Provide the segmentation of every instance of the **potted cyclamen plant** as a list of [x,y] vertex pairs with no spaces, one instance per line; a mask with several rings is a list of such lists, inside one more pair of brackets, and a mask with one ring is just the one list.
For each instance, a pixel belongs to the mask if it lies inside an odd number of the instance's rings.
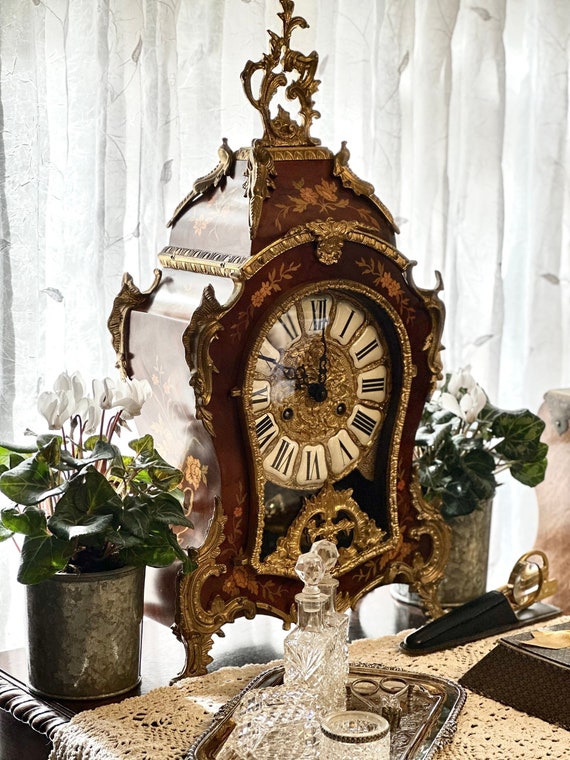
[[483,390],[472,377],[470,368],[447,375],[443,383],[426,403],[416,437],[415,461],[424,498],[438,507],[451,529],[451,552],[445,576],[440,586],[440,601],[445,606],[459,605],[485,592],[486,588],[491,512],[492,502],[499,484],[496,476],[505,471],[522,484],[533,488],[545,478],[548,446],[540,440],[545,424],[539,417],[528,410],[504,411],[492,405]]
[[183,510],[182,473],[161,458],[149,434],[128,443],[129,453],[123,453],[114,441],[140,411],[151,390],[147,381],[125,380],[115,384],[110,378],[93,382],[90,396],[80,375],[63,373],[55,382],[53,391],[40,394],[37,408],[46,419],[51,432],[37,436],[33,447],[0,446],[0,492],[14,504],[0,509],[0,541],[23,536],[18,580],[27,585],[29,661],[30,686],[46,696],[83,699],[114,695],[132,689],[140,679],[140,648],[145,566],[164,567],[179,559],[184,573],[193,570],[193,561],[178,543],[171,526],[193,527]]

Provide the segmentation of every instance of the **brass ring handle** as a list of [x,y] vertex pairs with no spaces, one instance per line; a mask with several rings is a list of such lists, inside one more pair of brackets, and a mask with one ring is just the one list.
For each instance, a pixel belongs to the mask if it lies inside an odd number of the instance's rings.
[[509,577],[507,585],[499,589],[507,598],[514,609],[519,610],[529,607],[537,601],[553,594],[557,588],[557,581],[549,578],[549,567],[547,555],[541,550],[535,549],[523,554],[514,565]]

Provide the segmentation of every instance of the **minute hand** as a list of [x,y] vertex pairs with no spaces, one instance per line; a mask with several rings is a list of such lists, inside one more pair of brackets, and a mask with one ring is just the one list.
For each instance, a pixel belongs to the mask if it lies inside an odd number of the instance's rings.
[[328,364],[328,360],[327,343],[326,341],[324,327],[323,328],[322,334],[321,338],[323,346],[323,350],[319,361],[318,378],[318,383],[323,386],[325,386],[327,378]]

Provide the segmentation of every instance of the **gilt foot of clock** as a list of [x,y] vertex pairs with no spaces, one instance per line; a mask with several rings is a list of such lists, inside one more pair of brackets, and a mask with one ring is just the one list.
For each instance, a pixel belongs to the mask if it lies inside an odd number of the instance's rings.
[[184,643],[186,650],[186,662],[183,671],[173,680],[206,674],[208,665],[213,661],[209,653],[213,645],[213,634],[220,634],[223,625],[234,622],[236,618],[242,616],[251,619],[256,615],[257,607],[254,602],[240,595],[226,600],[218,594],[208,595],[204,588],[208,581],[225,575],[228,569],[227,565],[217,561],[220,554],[220,548],[224,538],[224,529],[227,519],[223,512],[220,500],[216,498],[211,528],[205,541],[201,548],[192,552],[197,567],[187,575],[180,574],[177,579],[177,592],[175,622],[173,629],[176,637]]
[[171,680],[171,684],[183,678],[206,675],[207,673],[207,666],[214,660],[209,653],[213,645],[213,640],[211,635],[199,633],[193,634],[187,637],[181,636],[176,626],[173,626],[173,630],[176,636],[183,642],[186,654],[184,668],[178,675]]

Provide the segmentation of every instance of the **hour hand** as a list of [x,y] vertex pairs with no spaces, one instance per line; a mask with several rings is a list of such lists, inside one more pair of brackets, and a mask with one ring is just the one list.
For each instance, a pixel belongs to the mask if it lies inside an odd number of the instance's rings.
[[282,372],[285,378],[289,380],[295,380],[295,386],[298,390],[304,387],[308,387],[308,383],[306,371],[304,364],[302,364],[297,367],[285,365],[273,358],[262,353],[260,353],[259,358],[273,365]]

